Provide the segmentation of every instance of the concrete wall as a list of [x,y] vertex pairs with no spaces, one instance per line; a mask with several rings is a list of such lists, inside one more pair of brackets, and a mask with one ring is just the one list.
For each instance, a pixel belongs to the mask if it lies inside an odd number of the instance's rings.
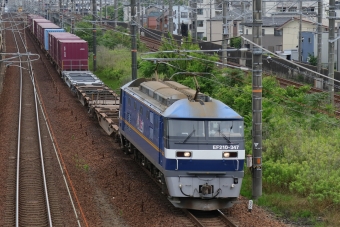
[[[265,35],[263,36],[262,37],[262,46],[266,49],[273,52],[278,51],[283,51],[282,47],[283,41],[283,36]],[[250,40],[254,39],[253,38],[252,35],[244,35],[244,37]]]

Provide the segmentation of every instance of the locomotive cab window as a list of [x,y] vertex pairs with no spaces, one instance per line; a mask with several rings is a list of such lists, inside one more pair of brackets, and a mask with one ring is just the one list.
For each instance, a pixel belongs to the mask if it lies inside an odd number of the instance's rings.
[[180,146],[184,144],[194,144],[192,143],[201,144],[227,144],[240,143],[244,138],[244,131],[243,120],[207,120],[199,119],[201,120],[179,119],[164,119],[164,133],[165,143],[168,148],[173,147]]
[[209,121],[208,125],[209,133],[209,137],[242,137],[244,136],[243,129],[243,121]]
[[185,138],[189,136],[192,137],[205,137],[205,130],[204,121],[186,120],[169,120],[168,122],[167,133],[169,137],[183,137]]

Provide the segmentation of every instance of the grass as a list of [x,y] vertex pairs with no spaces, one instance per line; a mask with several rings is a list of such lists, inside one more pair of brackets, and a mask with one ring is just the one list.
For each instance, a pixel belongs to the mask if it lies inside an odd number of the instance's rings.
[[83,164],[86,162],[82,159],[76,154],[74,157],[74,159],[76,166],[77,169],[82,169],[86,172],[88,172],[90,168],[91,167],[87,164]]
[[[262,196],[255,200],[254,203],[274,213],[278,217],[288,219],[292,222],[302,223],[304,225],[319,227],[335,227],[340,226],[340,220],[338,217],[338,211],[340,207],[333,207],[328,204],[332,203],[322,203],[315,201],[311,201],[306,198],[293,195],[288,192],[275,192],[269,193],[264,189]],[[245,176],[242,183],[241,194],[243,196],[250,199],[252,198],[252,177],[250,171],[247,169],[245,169]]]
[[[112,89],[115,90],[119,89],[120,87],[130,81],[132,77],[131,74],[132,69],[131,68],[131,52],[126,48],[121,46],[113,50],[103,47],[97,47],[97,59],[96,61],[97,65],[97,69],[95,75],[99,77],[104,83]],[[93,58],[94,57],[90,56],[89,61],[90,70],[93,71]]]

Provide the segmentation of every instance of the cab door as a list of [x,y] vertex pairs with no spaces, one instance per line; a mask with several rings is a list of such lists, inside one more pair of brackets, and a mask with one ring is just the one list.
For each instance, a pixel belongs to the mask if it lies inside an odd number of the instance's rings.
[[163,166],[164,150],[163,142],[164,130],[163,131],[164,126],[163,124],[162,117],[160,117],[159,122],[158,139],[159,158],[159,163],[162,167]]

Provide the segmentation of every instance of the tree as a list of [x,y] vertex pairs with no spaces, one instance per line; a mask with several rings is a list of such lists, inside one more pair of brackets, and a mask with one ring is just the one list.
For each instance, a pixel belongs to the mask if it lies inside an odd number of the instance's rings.
[[[180,52],[182,51],[177,49],[179,48],[177,43],[171,35],[169,37],[171,38],[163,38],[159,53],[151,55],[154,58],[163,58],[174,59],[166,64],[162,63],[154,64],[150,64],[150,62],[140,61],[139,66],[141,73],[146,77],[151,77],[156,68],[158,74],[162,74],[166,77],[169,78],[173,75],[178,72],[202,72],[214,74],[214,70],[216,69],[216,65],[217,64],[213,63],[218,61],[218,57],[215,55],[207,55],[203,53],[195,52],[195,50],[201,50],[197,44],[193,44],[191,40],[190,33],[189,37],[185,38],[184,42],[180,48],[189,51],[191,50],[193,52]],[[186,76],[182,75],[177,75],[176,79],[184,83],[185,81],[180,80],[186,80]],[[202,91],[205,90],[209,90],[210,86],[205,86],[201,86]],[[172,50],[177,50],[179,51],[169,52]]]
[[115,11],[113,6],[108,6],[107,8],[107,12],[108,16],[111,20],[118,21],[123,21],[124,19],[124,11],[121,3],[119,3],[118,10],[118,18],[114,18],[114,15]]
[[313,55],[309,53],[308,54],[308,61],[311,65],[316,66],[317,64],[317,59],[318,61],[317,57],[316,57]]
[[230,41],[230,46],[236,48],[241,48],[241,38],[239,37],[233,37],[235,38],[231,38]]

